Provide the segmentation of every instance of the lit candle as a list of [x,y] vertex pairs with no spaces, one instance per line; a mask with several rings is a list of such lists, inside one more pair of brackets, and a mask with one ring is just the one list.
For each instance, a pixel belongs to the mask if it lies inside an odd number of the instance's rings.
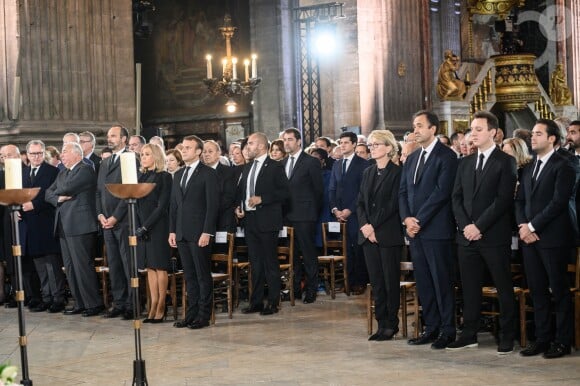
[[256,54],[252,54],[251,59],[252,57],[252,79],[258,78],[257,77],[257,67],[256,63],[257,59],[257,55]]
[[248,82],[249,78],[249,66],[250,62],[249,59],[245,59],[244,61],[245,71],[245,81]]
[[135,153],[131,152],[123,152],[120,157],[121,166],[122,182],[124,184],[137,184],[137,175],[136,160]]
[[206,62],[207,70],[207,77],[208,79],[212,79],[212,66],[211,62],[212,56],[208,54],[206,57],[207,64]]
[[224,81],[226,78],[226,74],[227,60],[228,59],[224,58],[222,60],[222,74]]
[[233,75],[232,77],[233,79],[237,79],[237,64],[238,60],[235,56],[234,58],[232,58]]
[[5,159],[5,189],[22,189],[22,162],[19,158],[17,159]]

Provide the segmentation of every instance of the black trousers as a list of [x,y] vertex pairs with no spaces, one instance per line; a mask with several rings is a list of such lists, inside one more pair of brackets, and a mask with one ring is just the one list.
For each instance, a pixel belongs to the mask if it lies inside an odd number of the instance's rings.
[[379,329],[390,329],[397,330],[399,323],[398,312],[400,305],[400,265],[402,253],[402,246],[388,247],[381,247],[377,244],[367,241],[363,245],[363,249],[367,268],[373,292],[373,297],[375,304],[375,317],[378,323]]
[[508,343],[513,341],[515,334],[515,325],[516,311],[510,265],[511,252],[510,245],[495,247],[480,247],[473,243],[467,246],[458,246],[459,265],[464,299],[464,329],[461,337],[470,338],[475,337],[480,327],[480,322],[482,295],[482,289],[486,265],[490,273],[494,284],[497,289],[500,311],[499,321],[500,325],[500,341]]
[[315,294],[317,290],[318,280],[318,258],[317,249],[315,244],[316,228],[317,222],[291,222],[290,224],[294,229],[295,246],[294,249],[294,289],[297,294],[300,290],[300,283],[304,275],[306,282],[305,291],[311,294]]
[[49,255],[35,256],[33,259],[40,281],[42,298],[43,302],[48,303],[64,303],[65,299],[65,290],[66,278],[61,268],[63,264],[61,257],[57,254],[47,254]]
[[133,306],[131,298],[132,293],[130,285],[131,275],[130,251],[128,243],[128,228],[127,223],[119,223],[112,229],[104,229],[103,233],[107,254],[111,287],[111,291],[113,298],[114,306],[119,309],[132,310]]
[[213,290],[213,283],[211,273],[211,244],[202,248],[197,245],[197,241],[183,241],[177,241],[177,245],[181,260],[184,272],[184,278],[186,282],[187,294],[187,302],[186,321],[191,322],[195,320],[206,321],[210,319],[211,313]]

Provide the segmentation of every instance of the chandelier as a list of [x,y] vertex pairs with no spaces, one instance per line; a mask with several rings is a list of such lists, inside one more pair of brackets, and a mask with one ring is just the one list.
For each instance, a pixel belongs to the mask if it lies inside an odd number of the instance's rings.
[[207,78],[203,80],[208,89],[208,92],[213,95],[222,95],[228,98],[228,111],[232,112],[230,107],[235,105],[233,97],[251,95],[255,89],[261,82],[261,78],[257,77],[257,55],[252,54],[251,59],[245,59],[243,62],[244,67],[243,78],[240,79],[237,67],[238,63],[238,58],[233,56],[231,51],[231,40],[237,28],[231,25],[231,17],[227,13],[224,18],[224,25],[218,29],[224,38],[226,43],[226,55],[222,60],[222,76],[218,78],[213,77],[212,57],[209,53],[206,57],[207,73]]

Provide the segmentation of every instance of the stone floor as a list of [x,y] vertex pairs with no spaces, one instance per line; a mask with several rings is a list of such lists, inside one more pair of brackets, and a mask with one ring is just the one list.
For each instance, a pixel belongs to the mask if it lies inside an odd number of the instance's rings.
[[[280,313],[272,316],[243,315],[237,310],[232,321],[224,314],[218,314],[216,325],[202,330],[176,329],[169,320],[165,324],[146,325],[141,329],[143,353],[149,385],[243,385],[247,384],[286,385],[514,385],[580,385],[580,356],[577,352],[561,359],[548,361],[540,357],[523,358],[516,353],[501,357],[496,354],[496,347],[490,334],[479,334],[480,347],[452,353],[432,350],[427,346],[412,347],[400,336],[389,342],[367,342],[364,296],[348,297],[339,294],[335,300],[323,295],[312,305],[297,303],[294,308],[285,302]],[[57,314],[36,314],[25,311],[28,336],[28,354],[30,377],[35,385],[132,385],[134,350],[134,333],[130,322],[118,319],[110,320],[99,317],[87,318]],[[20,351],[17,343],[18,323],[16,310],[0,308],[0,361],[20,365]]]

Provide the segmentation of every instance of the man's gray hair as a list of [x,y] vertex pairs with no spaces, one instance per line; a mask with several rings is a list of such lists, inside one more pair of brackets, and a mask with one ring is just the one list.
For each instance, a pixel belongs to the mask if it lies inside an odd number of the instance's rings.
[[79,132],[79,137],[89,137],[93,148],[96,146],[96,139],[93,133],[89,131],[85,131],[80,133]]
[[63,141],[64,143],[64,138],[66,138],[68,136],[73,136],[75,138],[75,142],[77,142],[77,144],[80,140],[79,135],[73,132],[70,132],[66,133],[63,137]]
[[68,142],[63,145],[63,151],[66,147],[70,147],[72,151],[78,155],[82,158],[84,153],[79,143],[73,142]]
[[26,150],[27,152],[29,151],[29,147],[33,145],[40,145],[42,149],[43,153],[45,151],[46,147],[43,141],[39,140],[32,140],[28,142],[26,146]]

